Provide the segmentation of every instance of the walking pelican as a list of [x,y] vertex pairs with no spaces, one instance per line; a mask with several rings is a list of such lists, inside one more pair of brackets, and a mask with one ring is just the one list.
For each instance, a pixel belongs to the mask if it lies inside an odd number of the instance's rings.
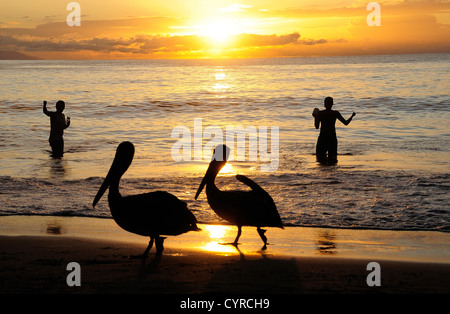
[[275,227],[284,228],[275,204],[271,196],[255,182],[243,175],[236,175],[237,180],[242,182],[251,188],[251,191],[222,191],[217,188],[215,184],[215,179],[218,173],[226,163],[229,155],[229,148],[224,145],[217,145],[214,151],[213,156],[206,173],[195,195],[196,200],[206,184],[206,192],[208,203],[217,215],[238,227],[238,232],[235,240],[232,244],[236,247],[242,231],[242,226],[256,226],[259,235],[264,243],[263,249],[266,249],[267,242],[266,231],[260,227]]
[[148,246],[141,257],[146,257],[155,241],[156,250],[156,254],[160,255],[164,249],[163,244],[165,238],[160,235],[177,235],[191,231],[198,231],[196,217],[187,209],[187,204],[168,192],[158,191],[123,197],[119,192],[119,181],[130,165],[133,159],[134,153],[134,145],[130,142],[122,142],[117,148],[116,154],[110,169],[93,202],[93,208],[96,205],[109,186],[108,200],[111,213],[115,221],[120,227],[129,232],[144,236],[149,236],[150,240]]

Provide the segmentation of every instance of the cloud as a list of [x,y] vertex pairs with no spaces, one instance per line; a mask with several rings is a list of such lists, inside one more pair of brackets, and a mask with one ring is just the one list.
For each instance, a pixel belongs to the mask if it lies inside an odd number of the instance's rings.
[[235,40],[240,43],[236,46],[245,47],[255,47],[278,46],[305,45],[310,46],[315,45],[319,45],[334,42],[345,43],[348,41],[344,39],[333,40],[321,39],[301,39],[301,35],[295,31],[294,33],[282,35],[274,35],[276,34],[268,35],[244,34],[237,35]]
[[298,43],[300,37],[299,33],[295,32],[295,33],[283,35],[274,35],[276,34],[268,35],[244,34],[237,35],[235,40],[239,43],[238,45],[242,47],[248,47],[255,46],[259,47],[264,46],[279,46]]
[[101,36],[128,36],[139,33],[162,34],[168,34],[172,32],[171,26],[180,23],[180,19],[169,17],[141,17],[137,18],[133,18],[106,20],[92,20],[82,19],[82,27],[69,27],[65,21],[63,22],[48,22],[38,25],[33,28],[0,28],[0,34],[5,35],[27,35],[35,37],[58,38],[63,38],[69,36],[81,38],[89,38]]
[[[117,52],[137,54],[149,54],[161,52],[185,52],[206,50],[215,48],[215,44],[207,37],[195,35],[176,36],[166,35],[151,35],[142,34],[127,38],[96,37],[89,39],[82,39],[76,40],[72,38],[65,39],[43,38],[32,36],[10,36],[0,35],[0,45],[5,49],[25,51],[54,51],[67,52],[84,50],[98,52]],[[251,47],[285,46],[288,45],[310,45],[323,44],[328,42],[324,39],[315,40],[311,39],[300,40],[300,33],[293,33],[282,35],[268,35],[246,34],[235,35],[228,45],[222,48],[233,49],[239,49]]]
[[248,5],[237,4],[235,3],[223,8],[219,8],[218,10],[222,12],[226,12],[228,13],[242,11],[246,11],[244,10],[253,7]]

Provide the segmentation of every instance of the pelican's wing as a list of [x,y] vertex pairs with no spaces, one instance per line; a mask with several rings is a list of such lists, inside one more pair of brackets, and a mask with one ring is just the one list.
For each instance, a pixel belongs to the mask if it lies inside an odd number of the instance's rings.
[[272,198],[268,192],[266,191],[255,182],[249,178],[243,175],[236,175],[237,180],[241,181],[242,182],[251,188],[254,193],[261,195],[266,203],[270,204],[275,208],[277,207],[276,206]]
[[[265,205],[258,207],[258,214],[262,219],[262,221],[268,221],[273,223],[267,225],[284,228],[280,217],[278,213],[276,205],[269,193],[265,191],[265,190],[252,180],[247,177],[243,175],[236,175],[237,180],[242,182],[251,188],[253,193],[255,193],[256,199],[261,201],[260,205],[263,204]],[[252,205],[250,205],[246,208],[252,208]],[[255,198],[253,198],[253,206],[254,204]]]
[[255,182],[249,178],[243,175],[236,175],[236,179],[250,187],[254,192],[264,194],[270,197],[270,195],[262,188]]
[[182,201],[172,194],[164,191],[155,191],[153,192],[145,193],[143,194],[133,195],[125,197],[129,203],[134,205],[129,205],[127,211],[134,211],[134,215],[138,218],[141,214],[143,220],[146,215],[151,215],[151,217],[160,216],[158,215],[167,216],[177,216],[186,211],[188,211],[186,202]]
[[125,200],[126,206],[127,217],[134,227],[135,233],[141,234],[145,234],[148,230],[152,230],[157,233],[167,235],[174,235],[193,230],[199,230],[196,226],[197,221],[194,215],[188,208],[186,202],[182,201],[172,194],[164,191],[156,191],[137,195],[126,196],[121,200]]

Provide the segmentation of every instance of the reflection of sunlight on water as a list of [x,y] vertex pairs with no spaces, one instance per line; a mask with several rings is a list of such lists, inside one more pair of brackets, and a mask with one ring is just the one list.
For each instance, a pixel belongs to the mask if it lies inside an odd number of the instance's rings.
[[215,74],[215,79],[218,80],[222,80],[226,78],[226,74],[222,72],[218,73]]
[[220,239],[224,237],[227,230],[228,226],[216,225],[205,225],[205,228],[209,234],[209,237],[212,239],[216,239],[216,240]]
[[226,84],[224,84],[216,83],[213,87],[214,91],[217,92],[223,92],[230,88],[230,86]]
[[227,163],[221,170],[219,173],[224,174],[229,174],[234,172],[234,170],[231,164]]
[[218,72],[214,74],[215,80],[220,82],[215,82],[215,83],[212,87],[214,92],[223,92],[227,91],[230,87],[230,85],[225,83],[226,77],[227,76],[225,72],[223,72],[223,69],[218,69],[217,68]]
[[316,248],[319,254],[333,255],[337,253],[337,251],[336,236],[332,230],[323,230],[325,231],[321,231],[316,242]]
[[204,225],[203,228],[208,234],[209,238],[209,242],[208,242],[201,246],[201,249],[212,252],[223,253],[236,253],[236,250],[234,246],[220,244],[221,240],[225,237],[230,235],[233,231],[233,228],[229,226],[217,225]]

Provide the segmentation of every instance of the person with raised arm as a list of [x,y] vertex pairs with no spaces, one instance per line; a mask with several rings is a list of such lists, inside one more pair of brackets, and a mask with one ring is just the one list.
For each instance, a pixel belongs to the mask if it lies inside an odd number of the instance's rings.
[[315,108],[312,115],[315,119],[315,128],[321,130],[316,145],[316,157],[318,162],[332,164],[337,163],[337,145],[338,143],[336,135],[335,123],[337,119],[345,125],[348,125],[356,114],[355,111],[348,120],[343,118],[339,111],[335,110],[332,110],[333,102],[333,97],[326,97],[324,101],[325,110],[320,110]]
[[64,151],[64,143],[63,136],[64,130],[70,126],[70,117],[66,118],[63,112],[65,108],[65,101],[59,100],[56,104],[56,111],[54,112],[48,111],[47,106],[46,108],[47,103],[44,99],[43,106],[43,113],[50,117],[50,130],[49,143],[52,149],[52,157],[57,158],[62,158]]

